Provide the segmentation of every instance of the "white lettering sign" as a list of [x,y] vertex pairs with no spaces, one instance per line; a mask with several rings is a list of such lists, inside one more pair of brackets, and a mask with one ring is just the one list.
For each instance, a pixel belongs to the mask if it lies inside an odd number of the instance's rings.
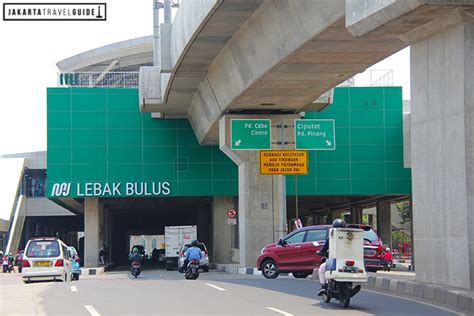
[[54,183],[51,192],[51,197],[65,197],[69,196],[86,197],[97,197],[108,196],[112,197],[129,196],[150,196],[169,195],[171,192],[169,182],[126,182],[123,186],[121,182],[105,183],[101,183],[97,182],[93,183],[89,182],[87,183],[77,183],[75,186],[76,192],[71,191],[71,183]]

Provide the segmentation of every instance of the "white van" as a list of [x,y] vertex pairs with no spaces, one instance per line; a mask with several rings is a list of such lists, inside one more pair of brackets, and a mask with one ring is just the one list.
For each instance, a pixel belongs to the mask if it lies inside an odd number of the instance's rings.
[[71,280],[72,272],[71,262],[67,246],[64,242],[57,238],[51,237],[40,237],[30,239],[27,244],[24,252],[22,278],[25,283],[35,280],[61,280],[65,282]]

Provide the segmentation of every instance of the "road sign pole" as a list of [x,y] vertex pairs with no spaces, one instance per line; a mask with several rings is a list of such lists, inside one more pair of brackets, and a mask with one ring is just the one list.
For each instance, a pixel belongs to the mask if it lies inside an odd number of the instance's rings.
[[295,192],[296,208],[296,219],[300,218],[299,217],[298,210],[298,179],[296,174],[295,177]]

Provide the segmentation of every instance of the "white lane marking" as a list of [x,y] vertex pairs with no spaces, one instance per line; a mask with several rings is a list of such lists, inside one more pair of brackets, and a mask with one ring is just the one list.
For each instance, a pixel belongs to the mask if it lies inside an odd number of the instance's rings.
[[76,286],[70,286],[71,291],[73,292],[77,292],[78,291]]
[[226,290],[222,288],[209,283],[207,283],[205,284],[216,289],[220,291],[226,291]]
[[92,316],[100,316],[100,312],[99,314],[98,311],[91,305],[84,305],[84,306],[88,311],[91,315]]
[[293,316],[293,314],[289,313],[273,307],[265,307],[268,309],[281,314],[285,316]]

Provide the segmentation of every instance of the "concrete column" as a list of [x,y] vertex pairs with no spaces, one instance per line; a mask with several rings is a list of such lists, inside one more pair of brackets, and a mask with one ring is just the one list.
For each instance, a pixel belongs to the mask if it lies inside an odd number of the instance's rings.
[[411,124],[414,240],[416,252],[415,262],[417,267],[416,276],[417,280],[474,290],[474,88],[474,25],[469,15],[461,15],[462,20],[458,25],[411,45],[411,99],[412,103]]
[[381,201],[376,203],[376,210],[377,232],[382,240],[383,244],[391,247],[391,205],[389,201]]
[[354,224],[361,224],[362,222],[362,213],[363,209],[359,207],[355,206],[351,206],[350,211],[351,223]]
[[85,267],[97,267],[99,262],[99,255],[100,233],[100,200],[97,198],[85,198],[84,215],[85,224],[84,227],[84,261]]
[[232,208],[236,209],[234,202],[234,197],[220,196],[215,196],[213,199],[212,214],[212,230],[213,234],[212,239],[213,243],[212,244],[213,257],[212,259],[214,263],[238,263],[238,262],[233,261],[240,257],[236,253],[239,249],[233,249],[233,232],[234,226],[228,224],[228,220],[227,211]]
[[[276,242],[287,232],[286,227],[287,216],[286,207],[286,186],[285,177],[281,175],[271,176],[261,176],[259,168],[259,154],[258,150],[238,151],[230,150],[230,122],[231,116],[224,116],[220,122],[220,149],[238,165],[239,183],[239,233],[240,265],[248,267],[254,266],[262,248],[267,244]],[[265,116],[272,120],[272,140],[273,144],[281,140],[286,141],[293,140],[293,130],[289,129],[285,131],[278,129],[273,126],[280,125],[292,126],[296,115],[287,115],[283,116]],[[247,117],[239,116],[238,118],[250,119],[255,117]],[[278,138],[284,133],[283,139]],[[292,149],[290,148],[277,148],[281,149]]]

